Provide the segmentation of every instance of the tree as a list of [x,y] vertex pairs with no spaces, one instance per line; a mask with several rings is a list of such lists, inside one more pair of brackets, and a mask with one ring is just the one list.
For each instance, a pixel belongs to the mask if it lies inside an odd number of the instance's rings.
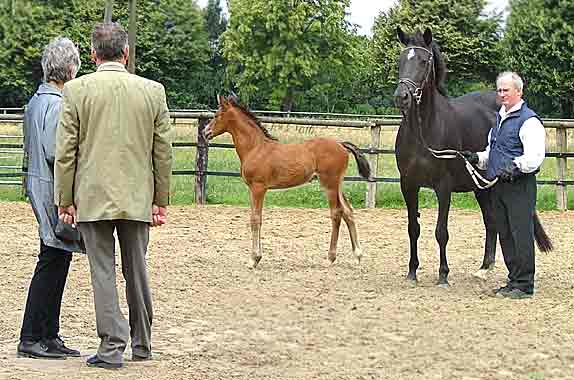
[[396,37],[397,25],[409,32],[414,32],[416,28],[423,30],[428,26],[433,31],[433,38],[438,44],[447,64],[450,79],[447,83],[448,92],[452,95],[460,95],[465,92],[483,87],[492,87],[501,57],[499,46],[500,36],[500,15],[482,15],[487,0],[400,0],[397,5],[382,13],[375,19],[373,41],[376,77],[380,78],[378,84],[387,94],[391,94],[397,82],[398,65],[398,57],[402,48]]
[[230,22],[222,37],[222,52],[228,63],[229,80],[238,88],[243,99],[261,106],[268,106],[285,110],[292,110],[295,103],[300,100],[304,93],[312,87],[325,70],[345,70],[346,65],[352,60],[355,53],[352,42],[353,28],[345,19],[345,11],[349,5],[349,0],[229,0]]
[[570,1],[548,0],[511,0],[510,5],[510,12],[503,41],[506,68],[519,73],[525,81],[525,96],[537,111],[547,116],[570,118],[574,117],[574,29],[571,24],[574,17],[574,2]]

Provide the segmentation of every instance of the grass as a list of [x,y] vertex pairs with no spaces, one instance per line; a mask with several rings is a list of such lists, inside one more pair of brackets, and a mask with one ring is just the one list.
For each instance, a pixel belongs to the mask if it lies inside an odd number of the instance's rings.
[[[335,128],[291,127],[272,124],[268,129],[283,142],[298,142],[317,136],[327,136],[350,141],[362,147],[369,146],[371,133],[367,130]],[[265,201],[265,207],[298,207],[321,208],[329,207],[317,180],[311,183],[294,189],[268,192]],[[242,206],[249,206],[249,195],[247,187],[239,177],[231,177],[209,176],[207,188],[207,203],[212,204],[222,204]],[[233,149],[211,149],[209,154],[208,169],[212,171],[239,172],[239,159]],[[172,178],[172,204],[183,205],[194,204],[195,176],[177,176]],[[376,206],[384,208],[404,208],[404,203],[398,183],[378,183]],[[368,184],[359,182],[346,182],[343,190],[355,208],[364,207]],[[195,169],[195,148],[174,148],[174,170]],[[555,186],[547,185],[539,185],[537,207],[541,210],[556,210]],[[393,154],[379,155],[377,176],[399,178]],[[175,141],[196,141],[197,129],[195,124],[177,124],[174,130]],[[452,197],[452,208],[478,209],[478,205],[472,193],[454,193]],[[0,189],[0,201],[20,201],[24,200],[20,186],[12,186],[2,185]],[[21,156],[16,148],[9,154],[7,149],[0,149],[0,166],[21,166]],[[433,191],[428,189],[420,189],[419,202],[421,208],[437,208],[436,198]],[[556,160],[550,158],[545,160],[538,179],[554,179],[556,175]],[[396,130],[383,130],[381,137],[381,149],[393,149]],[[21,125],[0,125],[0,135],[21,135]],[[547,151],[555,151],[554,130],[547,130]],[[351,158],[347,176],[358,176],[355,160]],[[574,208],[574,193],[570,185],[568,197],[570,209]],[[214,139],[218,143],[231,143],[229,136],[225,135]],[[15,143],[21,140],[0,138],[0,143]],[[19,171],[15,169],[0,169],[2,173]],[[567,180],[572,178],[572,167],[567,173]],[[0,178],[0,180],[20,180],[16,178]]]

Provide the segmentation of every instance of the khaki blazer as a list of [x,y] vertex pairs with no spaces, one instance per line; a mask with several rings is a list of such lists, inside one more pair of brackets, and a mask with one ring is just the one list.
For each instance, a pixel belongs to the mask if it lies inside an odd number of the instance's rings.
[[87,222],[120,219],[150,222],[152,203],[161,206],[168,206],[172,163],[171,126],[164,88],[161,84],[129,73],[121,63],[109,62],[100,65],[97,71],[65,83],[63,98],[56,141],[54,198],[56,205],[64,207],[75,204],[78,222]]

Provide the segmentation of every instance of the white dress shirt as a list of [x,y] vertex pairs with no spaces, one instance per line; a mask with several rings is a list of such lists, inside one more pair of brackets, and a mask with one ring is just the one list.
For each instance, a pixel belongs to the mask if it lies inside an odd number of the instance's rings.
[[[521,172],[526,173],[531,173],[538,169],[542,163],[545,157],[545,130],[539,119],[535,117],[531,117],[526,120],[520,129],[519,137],[523,145],[523,155],[517,157],[513,160]],[[488,136],[488,145],[484,152],[477,152],[479,158],[479,162],[477,166],[481,169],[486,170],[490,151],[490,140],[492,128]],[[504,121],[507,115],[520,109],[524,101],[520,100],[517,104],[513,106],[510,110],[506,111],[505,106],[502,106],[499,112],[501,119],[500,124]]]

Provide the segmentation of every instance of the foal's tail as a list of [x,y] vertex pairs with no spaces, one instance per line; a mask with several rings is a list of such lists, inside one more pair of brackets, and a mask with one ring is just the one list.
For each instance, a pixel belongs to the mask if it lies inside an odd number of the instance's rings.
[[363,154],[359,150],[357,146],[349,142],[341,142],[340,144],[353,154],[356,160],[358,167],[359,174],[365,179],[372,180],[371,173],[371,169],[369,164],[367,160]]
[[536,242],[538,247],[540,251],[544,252],[548,252],[553,250],[553,245],[551,240],[546,233],[544,229],[536,212],[535,212],[533,217],[534,221],[534,233]]

